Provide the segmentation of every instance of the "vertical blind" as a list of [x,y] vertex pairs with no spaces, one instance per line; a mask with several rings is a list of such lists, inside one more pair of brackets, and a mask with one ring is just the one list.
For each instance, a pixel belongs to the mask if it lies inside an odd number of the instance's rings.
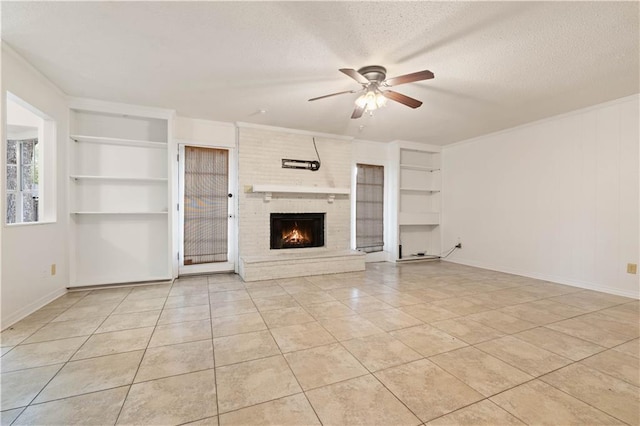
[[384,177],[384,166],[357,164],[356,203],[356,249],[366,252],[375,252],[383,250],[383,232],[384,226],[383,217]]
[[184,265],[227,261],[228,197],[228,151],[219,149],[192,147],[185,147],[185,156],[184,165],[185,173],[184,204]]

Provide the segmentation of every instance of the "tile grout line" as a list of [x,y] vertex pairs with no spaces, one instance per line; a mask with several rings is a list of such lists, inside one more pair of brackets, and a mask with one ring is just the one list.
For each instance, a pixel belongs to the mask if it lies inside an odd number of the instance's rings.
[[169,291],[166,297],[155,324],[152,332],[140,358],[140,360],[128,386],[128,388],[117,415],[114,424],[115,426],[119,420],[132,388],[134,385],[135,378],[139,371],[141,365],[145,357],[147,350],[156,331],[158,326],[158,324],[167,301],[168,296],[173,288],[175,281],[175,279],[171,284]]
[[[64,362],[60,368],[35,395],[25,407],[23,411],[20,414],[14,421],[18,420],[19,417],[23,415],[27,408],[33,405],[38,405],[46,403],[51,401],[45,401],[40,403],[34,404],[34,402],[38,397],[47,387],[69,363],[73,362],[72,359],[80,350],[94,334],[97,329],[104,323],[110,314],[94,329],[94,330],[75,351],[71,355],[68,360]],[[83,299],[90,295],[94,290],[89,292],[84,296],[77,301],[74,305],[78,303]],[[124,301],[124,297],[113,309],[111,313]],[[83,395],[81,394],[79,395],[73,395],[65,397],[59,399],[66,399],[71,397]],[[65,311],[59,315],[63,315],[66,311]],[[57,340],[63,340],[62,338]],[[36,366],[31,368],[37,368]],[[129,290],[128,295],[131,290]],[[72,305],[69,309],[71,309]]]
[[[214,375],[215,402],[216,410],[216,420],[219,426],[220,422],[219,396],[217,382],[218,378],[217,366],[215,359],[215,353],[216,349],[214,344],[213,319],[211,309],[211,294],[208,290],[207,294],[209,313],[209,321],[211,337],[212,356]],[[209,288],[209,277],[207,277],[207,291]]]
[[[245,290],[249,296],[249,299],[255,308],[257,313],[267,329],[263,330],[256,331],[254,332],[267,331],[271,338],[280,352],[279,356],[284,360],[291,373],[301,391],[304,395],[304,391],[297,377],[293,371],[282,351],[278,342],[273,336],[269,327],[264,319],[260,310],[256,305],[251,294],[245,286]],[[284,396],[270,400],[261,402],[232,410],[226,412],[221,414],[227,414],[242,410],[247,408],[290,397],[290,396],[297,395],[297,393],[292,394]],[[272,358],[279,355],[268,355],[263,357],[242,361],[235,363],[225,365],[219,367],[225,367],[233,365],[238,365],[247,362],[255,361],[263,359]],[[318,419],[320,421],[318,416],[305,394],[305,397],[311,408]],[[218,410],[218,424],[220,424],[220,419],[221,413]],[[242,334],[254,333],[255,332],[239,333]],[[216,400],[218,399],[216,392]],[[216,381],[217,379],[217,373],[216,375]]]
[[[13,350],[15,347],[25,344],[23,343],[43,328],[53,322],[53,320],[57,318],[73,307],[74,305],[78,303],[83,299],[91,293],[89,292],[83,296],[78,298],[74,303],[63,309],[64,310],[48,321],[40,324],[43,324],[15,345],[11,346],[11,349],[1,356],[3,357]],[[17,324],[26,319],[28,316],[24,318],[9,326],[5,329],[0,332],[1,333],[9,330]],[[66,295],[65,294],[48,303],[53,303],[57,300]],[[38,309],[39,310],[45,308],[48,304]],[[36,310],[32,314],[38,311]]]
[[[569,367],[574,364],[576,364],[580,361],[572,361],[571,363],[537,376],[534,376],[526,372],[524,373],[532,377],[532,379],[516,384],[498,392],[485,397],[484,399],[489,399],[493,397],[535,381],[540,381],[591,407],[611,417],[621,420],[614,416],[613,416],[583,400],[562,390],[541,379],[545,376],[562,369]],[[465,382],[455,374],[428,358],[427,359],[443,370],[450,374],[463,383],[477,392],[484,396],[481,392]],[[506,411],[515,416],[515,414],[503,408],[500,404],[494,403]]]
[[[629,339],[624,342],[616,345],[610,348],[605,347],[600,351],[590,355],[586,357],[576,361],[572,360],[569,361],[572,361],[568,364],[564,366],[554,370],[548,372],[541,375],[534,376],[534,380],[540,379],[542,377],[547,374],[550,374],[557,370],[571,366],[571,365],[579,363],[585,360],[590,358],[607,351],[612,350],[617,347],[625,344],[638,338],[628,338]],[[590,311],[585,312],[581,314],[578,314],[572,317],[567,317],[552,323],[542,325],[536,324],[537,325],[531,329],[542,328],[546,328],[546,325],[552,324],[574,318],[584,316],[595,313],[599,313],[599,312],[619,306],[620,306],[633,303],[634,302],[625,302],[613,305],[596,310]],[[562,296],[560,295],[556,296],[555,294],[554,296],[550,296],[546,298],[538,298],[531,301],[524,302],[520,303],[510,304],[504,305],[498,308],[492,309],[490,309],[486,311],[481,311],[483,312],[487,312],[500,311],[500,310],[505,308],[506,307],[526,304],[540,300],[551,300],[555,297]],[[257,308],[257,312],[261,317],[263,321],[267,327],[268,332],[269,331],[272,338],[273,340],[273,336],[271,332],[272,327],[269,327],[264,320],[264,318],[262,315],[262,311],[258,309]],[[327,287],[327,289],[323,289],[319,287],[321,292],[327,293],[333,289],[347,288],[346,287],[346,286],[342,287]],[[335,336],[327,330],[325,329],[337,342],[342,347],[350,353],[348,349],[344,346],[343,341],[338,341],[340,340],[335,339]],[[512,287],[508,287],[514,289],[533,286],[533,284],[521,284],[519,285],[515,285]],[[583,402],[589,406],[605,413],[606,414],[607,413],[603,411],[598,409],[574,396],[567,393],[559,389],[561,391],[566,394]],[[81,300],[88,296],[89,292],[87,295],[85,295],[68,308],[65,309],[60,315],[70,309]],[[477,343],[473,345],[469,345],[469,347],[473,347],[488,355],[493,357],[493,355],[486,352],[481,349],[474,346],[483,342],[478,342],[479,343]],[[624,381],[626,380],[619,379],[597,369],[594,369],[597,371],[601,373],[606,376],[611,377],[617,380],[621,380]],[[520,332],[512,333],[505,333],[505,335],[510,336],[514,336],[512,337],[518,338],[516,335],[521,333],[525,331],[518,331]],[[404,291],[400,289],[388,286],[390,289],[399,293],[403,295]],[[502,392],[505,392],[513,388],[530,382],[531,381],[527,381],[506,390]],[[213,333],[213,325],[211,321],[212,319],[211,314],[209,318],[210,322],[210,327],[213,335]],[[543,348],[537,345],[533,345],[543,350],[545,350],[551,353],[555,353],[553,351]],[[408,305],[411,306],[421,304],[430,304],[430,302],[420,302],[422,303],[417,303],[412,305]],[[349,306],[344,303],[344,300],[337,300],[336,298],[337,301],[346,306],[350,309]],[[211,292],[208,292],[208,298],[210,303],[209,308],[211,304]],[[286,289],[279,284],[275,284],[278,285],[282,288],[291,296],[295,299],[295,297],[293,297],[291,293],[288,293]],[[568,335],[570,336],[586,342],[587,343],[591,343],[583,339],[574,336]],[[461,315],[458,317],[454,317],[457,318],[464,318],[468,316],[473,314],[469,314],[467,315]],[[321,325],[320,326],[324,328],[320,323],[318,318],[316,318],[312,316],[317,323]],[[423,325],[413,325],[415,326],[410,326],[400,329],[404,329],[414,327],[421,326]],[[375,374],[365,367],[364,366],[364,369],[370,372],[368,373],[375,376]],[[304,311],[308,313],[303,305],[299,304],[299,301],[298,303],[302,309]],[[251,299],[255,309],[256,307],[255,302],[250,295],[250,299]],[[355,315],[362,317],[362,313],[356,312],[355,311]],[[561,302],[554,301],[554,302],[563,304],[567,306],[569,306],[576,307],[571,305],[565,304]],[[492,341],[502,337],[496,337],[498,338],[489,339],[485,341],[484,342],[488,341]],[[74,354],[78,352],[79,349],[86,344],[87,339],[86,339],[84,344],[80,346],[80,347]],[[72,361],[68,360],[67,362],[63,363],[63,365],[61,369],[67,364]],[[385,333],[390,336],[390,332],[386,330],[381,331]],[[154,327],[154,331],[155,333],[155,329],[158,325],[159,318],[156,322],[156,326]],[[176,324],[186,322],[184,321],[179,321],[176,323],[170,323],[172,324]],[[495,357],[498,359],[502,360],[501,361],[511,365],[508,361],[504,361],[499,358]],[[612,321],[616,321],[616,317],[610,317]],[[478,323],[489,328],[493,328],[482,323]],[[562,334],[566,334],[552,329],[548,329]],[[96,334],[94,329],[94,331],[90,336],[89,334],[89,338]],[[145,357],[143,356],[140,363],[139,362],[138,369],[139,369],[143,358]],[[518,339],[528,344],[532,344],[521,339]],[[167,300],[168,296],[166,297],[165,298],[165,307]],[[436,327],[429,323],[425,324],[434,327]],[[282,350],[280,348],[280,354],[284,357],[282,353]],[[565,358],[563,355],[557,354],[555,354],[564,358]],[[107,316],[108,319],[113,313],[113,310],[112,313]],[[525,320],[520,318],[516,316],[513,317],[517,318],[521,320]],[[450,352],[456,350],[458,349],[453,349],[449,351],[446,352]],[[499,291],[504,289],[497,289],[493,291]],[[124,300],[124,299],[117,305],[118,307]],[[400,307],[395,307],[391,306],[396,309],[400,309]],[[486,281],[490,281],[490,278],[487,278]],[[360,362],[361,361],[356,358],[358,357],[355,357],[358,362]],[[585,290],[578,290],[575,292],[583,291]],[[19,343],[19,344],[15,346],[21,346],[21,343]],[[214,368],[216,368],[215,365],[215,359],[214,360]],[[18,417],[22,415],[22,411],[18,416]],[[396,366],[391,366],[393,367],[389,367],[389,368],[398,367]],[[44,323],[43,327],[47,324],[49,323]],[[407,363],[400,364],[403,365],[409,363],[408,361]],[[362,375],[364,376],[357,376],[359,377],[363,377],[367,375]],[[555,388],[556,387],[552,385],[548,385],[553,387]],[[94,392],[89,392],[85,394],[93,393]],[[124,402],[123,400],[123,405],[126,400],[126,396]],[[457,274],[452,274],[450,275],[454,276]],[[487,397],[484,399],[488,399],[491,397]],[[279,348],[279,346],[276,341],[276,344]],[[294,373],[294,377],[297,379],[297,378]],[[453,296],[449,298],[453,298],[456,296]],[[148,347],[149,341],[147,344],[147,349]],[[290,353],[296,352],[298,351],[293,351]],[[287,363],[289,365],[289,369],[291,369],[290,365]],[[169,345],[162,345],[165,346],[171,346]],[[481,294],[479,291],[477,294]],[[602,314],[606,315],[606,312]],[[501,330],[500,333],[504,333]],[[517,368],[519,367],[515,366],[513,367]],[[329,385],[325,385],[328,386],[333,385],[331,384]],[[310,403],[308,399],[307,397],[307,401]],[[360,337],[363,338],[368,336],[363,336],[365,337]],[[305,349],[299,349],[302,350],[307,350]],[[45,387],[46,387],[48,383],[44,386]],[[128,296],[125,296],[125,300],[126,298]],[[425,359],[424,357],[420,359]],[[37,397],[39,395],[36,395],[36,399]],[[121,411],[122,409],[124,407],[121,407]],[[567,294],[571,294],[569,293],[564,293]],[[410,362],[414,362],[415,360],[414,361],[410,361]],[[19,371],[23,371],[21,370],[16,370]],[[459,274],[457,275],[461,275],[463,274]],[[383,285],[385,284],[381,284],[379,285]],[[374,298],[376,297],[372,295]],[[278,296],[274,296],[272,297],[276,297]],[[321,303],[323,302],[319,302],[317,303]],[[583,308],[579,308],[577,309],[581,309]],[[36,331],[34,333],[38,331],[36,329]],[[103,333],[99,333],[97,334],[101,334]],[[623,337],[627,338],[627,336]],[[463,342],[465,341],[461,339]],[[322,345],[320,346],[324,346],[326,345]],[[233,365],[235,364],[231,364],[229,365]],[[58,373],[56,373],[55,377]],[[351,379],[347,379],[345,380],[349,380]],[[40,390],[42,391],[44,388]],[[217,395],[217,391],[216,389],[216,393]],[[498,331],[500,330],[495,329]],[[10,351],[6,352],[9,353]],[[456,409],[454,412],[457,411]],[[398,279],[400,279],[399,276]],[[471,274],[470,272],[469,275]],[[483,282],[485,281],[480,281]],[[246,290],[246,285],[245,288]],[[508,315],[510,314],[505,314]],[[100,327],[99,325],[98,328]],[[244,333],[239,333],[242,334]],[[28,336],[27,339],[29,338]],[[151,336],[150,339],[151,341]],[[146,348],[145,351],[146,353]],[[127,352],[126,350],[125,353]],[[103,355],[106,356],[108,355]],[[432,355],[435,356],[437,355]],[[285,359],[286,361],[286,356]],[[37,367],[32,367],[35,368]],[[587,367],[590,368],[592,367]],[[198,370],[201,371],[203,370]],[[136,373],[137,375],[137,370]],[[338,383],[340,382],[335,382]],[[128,385],[131,386],[133,385]],[[316,389],[318,388],[313,388]],[[98,392],[100,391],[95,391]],[[128,397],[128,392],[127,395]],[[315,408],[314,411],[315,413]]]
[[[273,335],[270,328],[265,321],[261,311],[256,307],[257,311],[266,327],[269,334],[274,342],[280,353],[280,355],[286,364],[290,372],[294,378],[302,394],[304,395],[305,399],[311,408],[321,426],[323,424],[315,408],[311,403],[304,389],[300,383],[298,378],[292,368],[289,362],[282,351],[282,349]],[[250,293],[248,292],[249,296],[254,304],[253,299]],[[287,397],[292,395],[288,395]]]
[[[573,395],[566,391],[552,384],[543,380],[540,376],[539,380],[549,386],[569,396],[570,397],[580,401],[581,402],[594,409],[603,413],[608,416],[620,421],[625,424],[629,424],[621,419],[617,415],[611,414],[597,407],[575,395]],[[577,364],[576,362],[570,365]],[[558,370],[553,370],[556,371]]]

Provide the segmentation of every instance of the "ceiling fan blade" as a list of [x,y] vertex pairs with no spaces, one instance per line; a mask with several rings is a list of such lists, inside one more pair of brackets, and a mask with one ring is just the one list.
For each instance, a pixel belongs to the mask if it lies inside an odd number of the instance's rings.
[[356,106],[352,114],[351,119],[355,119],[360,118],[363,114],[365,110],[365,108],[356,105]]
[[434,79],[434,75],[431,71],[425,70],[418,72],[404,75],[388,79],[383,82],[384,85],[389,87],[412,82],[430,79]]
[[353,69],[348,69],[344,68],[338,70],[357,81],[358,83],[367,85],[371,82],[369,80],[357,71]]
[[352,90],[348,90],[350,91],[344,91],[326,95],[318,97],[313,98],[308,100],[309,101],[313,101],[330,97],[343,94],[352,93],[356,93],[356,91]]
[[422,104],[422,102],[415,99],[399,93],[392,91],[388,90],[381,93],[387,98],[405,105],[414,109],[420,107]]

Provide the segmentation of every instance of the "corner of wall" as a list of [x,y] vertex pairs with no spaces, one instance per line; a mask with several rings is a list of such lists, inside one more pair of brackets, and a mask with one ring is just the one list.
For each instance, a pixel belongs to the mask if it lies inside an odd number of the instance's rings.
[[[1,325],[5,327],[27,315],[65,292],[69,281],[69,245],[67,193],[68,104],[66,95],[46,77],[3,42],[2,47],[2,103],[4,109],[7,90],[52,118],[56,122],[55,149],[51,150],[55,156],[52,177],[55,187],[52,193],[55,194],[56,217],[54,222],[25,225],[8,226],[0,224],[2,228],[1,257],[2,270],[1,283]],[[53,277],[49,271],[52,263],[56,263],[56,273]],[[0,162],[3,171],[6,156],[2,155]],[[3,139],[5,130],[3,122]],[[4,193],[4,182],[1,191]]]

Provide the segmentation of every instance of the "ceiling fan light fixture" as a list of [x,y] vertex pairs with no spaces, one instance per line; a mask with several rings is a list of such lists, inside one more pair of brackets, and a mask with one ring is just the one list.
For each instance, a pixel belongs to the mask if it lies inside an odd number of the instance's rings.
[[378,108],[385,106],[387,102],[387,98],[380,92],[376,94],[376,104]]
[[384,106],[386,103],[386,99],[382,93],[370,90],[356,99],[355,103],[358,107],[363,108],[367,111],[372,111]]
[[388,99],[414,109],[422,105],[421,101],[391,90],[381,90],[381,88],[387,89],[387,88],[403,84],[426,80],[434,78],[434,74],[429,70],[425,70],[392,78],[386,78],[386,70],[383,66],[374,65],[361,68],[357,70],[349,68],[343,68],[338,70],[353,79],[361,85],[360,90],[349,90],[330,94],[309,99],[309,101],[313,101],[348,93],[356,93],[364,91],[364,93],[355,100],[355,108],[350,119],[360,119],[365,111],[372,117],[373,111],[385,106]]

